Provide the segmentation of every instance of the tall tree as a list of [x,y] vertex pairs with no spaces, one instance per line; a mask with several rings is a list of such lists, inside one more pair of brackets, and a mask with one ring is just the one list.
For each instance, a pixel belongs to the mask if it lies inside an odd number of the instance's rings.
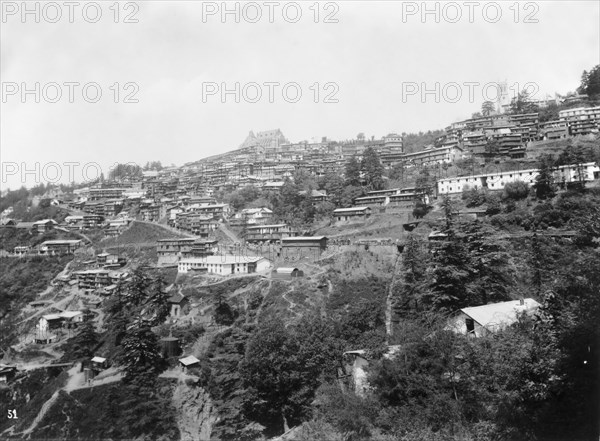
[[72,353],[75,359],[88,357],[93,355],[92,351],[95,348],[99,341],[98,333],[96,332],[93,320],[93,315],[89,309],[86,309],[82,311],[83,313],[83,321],[79,326],[76,336],[69,340],[69,344],[73,347]]
[[134,306],[141,305],[145,301],[148,296],[151,283],[151,278],[139,267],[132,272],[131,279],[126,284],[126,298],[128,303]]
[[429,255],[424,251],[424,244],[412,234],[408,236],[402,255],[402,261],[401,282],[394,293],[393,301],[394,311],[402,316],[411,314],[419,309],[419,305],[418,301],[426,285],[427,280],[425,277]]
[[248,394],[244,408],[250,418],[272,429],[274,433],[282,433],[289,428],[290,423],[297,422],[302,413],[303,403],[298,400],[298,394],[304,389],[302,371],[303,366],[298,358],[298,344],[294,337],[286,328],[280,319],[270,319],[262,323],[248,342],[245,357],[241,364],[241,374]]
[[536,193],[537,198],[544,199],[552,198],[556,194],[554,182],[554,162],[551,156],[547,155],[543,155],[540,159],[540,164],[536,178],[533,187]]
[[483,116],[490,116],[495,110],[495,104],[491,101],[484,101],[482,105],[482,109],[481,112]]
[[361,171],[361,167],[359,162],[356,156],[352,156],[348,161],[345,166],[345,176],[346,184],[354,186],[360,186],[361,182],[361,178],[360,175]]
[[345,183],[343,177],[338,173],[333,173],[331,172],[326,174],[320,179],[319,184],[319,189],[325,190],[327,194],[329,202],[333,203],[337,207],[342,207],[342,197],[345,187]]
[[363,169],[367,186],[373,190],[380,190],[384,188],[383,173],[383,168],[379,156],[373,147],[369,147],[364,151],[362,163],[362,169]]
[[523,114],[537,112],[539,109],[537,105],[532,102],[529,92],[524,88],[518,95],[511,100],[510,107],[510,113],[515,114]]
[[153,317],[153,324],[158,325],[164,323],[167,318],[170,314],[170,306],[168,302],[169,297],[165,290],[166,283],[162,275],[158,275],[153,281],[149,300]]
[[124,367],[125,375],[124,379],[125,383],[134,385],[140,387],[150,387],[154,386],[159,374],[164,368],[164,364],[159,350],[157,338],[148,325],[141,321],[130,326],[126,334],[123,344],[124,350],[120,362]]
[[579,94],[586,94],[593,99],[597,99],[600,94],[600,65],[597,65],[588,72],[584,70],[581,80],[581,84],[577,90]]

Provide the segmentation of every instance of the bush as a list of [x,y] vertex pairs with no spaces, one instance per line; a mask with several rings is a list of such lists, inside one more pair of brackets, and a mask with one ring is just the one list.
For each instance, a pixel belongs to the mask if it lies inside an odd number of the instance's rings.
[[470,189],[465,189],[463,190],[461,198],[465,203],[466,207],[472,208],[473,207],[478,207],[486,202],[486,195],[480,190],[476,188]]
[[501,202],[499,197],[495,194],[488,194],[486,197],[486,206],[487,204],[486,214],[492,216],[490,215],[495,215],[500,213],[501,211]]
[[507,183],[504,188],[504,198],[512,200],[521,200],[526,198],[529,194],[529,185],[522,181],[514,181],[516,182]]
[[420,201],[419,201],[415,204],[415,208],[413,210],[413,216],[418,219],[422,218],[426,215],[428,214],[432,207]]

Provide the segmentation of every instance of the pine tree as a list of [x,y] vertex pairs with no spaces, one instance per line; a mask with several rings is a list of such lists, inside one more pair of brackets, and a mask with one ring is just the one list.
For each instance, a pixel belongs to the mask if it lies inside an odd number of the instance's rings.
[[126,336],[123,342],[124,351],[120,361],[124,367],[125,373],[124,381],[128,384],[132,384],[139,387],[153,387],[159,374],[164,368],[163,361],[159,349],[156,335],[152,332],[149,326],[142,321],[140,322],[131,326],[127,331]]
[[72,357],[75,359],[87,358],[93,355],[93,351],[99,341],[98,334],[95,329],[91,310],[87,309],[83,311],[83,321],[79,326],[77,334],[69,340],[69,344],[72,349]]
[[162,324],[166,320],[170,313],[170,306],[168,302],[169,297],[164,289],[166,284],[163,277],[160,274],[153,282],[152,290],[150,300],[154,317],[153,321],[154,325]]
[[378,153],[371,147],[369,147],[364,151],[362,163],[362,169],[364,170],[365,178],[367,186],[373,190],[380,190],[384,188],[383,173],[383,168]]
[[133,271],[131,279],[126,286],[126,298],[128,303],[134,306],[140,305],[148,296],[148,291],[151,285],[151,281],[147,274],[143,272],[140,268],[137,268]]
[[543,155],[540,159],[540,166],[533,187],[535,190],[537,198],[542,199],[552,198],[555,194],[554,177],[553,173],[554,165],[552,158],[548,155]]
[[360,186],[361,181],[360,174],[361,169],[360,164],[356,156],[352,156],[346,164],[345,169],[345,173],[346,185],[355,186]]
[[415,236],[411,235],[408,238],[402,254],[402,281],[397,286],[393,301],[395,313],[402,315],[406,311],[413,311],[419,309],[419,299],[426,284],[425,273],[427,266],[427,256],[423,250],[423,244]]

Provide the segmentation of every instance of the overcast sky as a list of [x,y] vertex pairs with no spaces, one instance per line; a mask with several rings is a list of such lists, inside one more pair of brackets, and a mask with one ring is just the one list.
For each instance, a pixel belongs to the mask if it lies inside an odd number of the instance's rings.
[[[152,1],[120,4],[118,18],[110,2],[100,2],[101,17],[93,24],[97,10],[87,2],[77,2],[70,24],[69,7],[60,2],[50,5],[39,3],[39,24],[34,13],[22,16],[21,2],[2,2],[1,67],[2,94],[0,135],[3,172],[14,169],[6,163],[18,163],[19,169],[14,176],[2,175],[2,188],[19,186],[23,177],[22,162],[32,170],[52,161],[62,165],[63,181],[67,181],[65,162],[97,163],[106,171],[114,162],[144,162],[154,160],[178,165],[239,147],[250,130],[259,131],[280,128],[290,141],[354,138],[359,131],[377,138],[391,132],[413,132],[440,129],[479,110],[484,99],[483,85],[506,80],[511,90],[528,82],[536,84],[538,97],[573,91],[579,84],[581,73],[600,63],[600,10],[598,1],[573,1],[523,2],[511,7],[512,2],[479,2],[471,8],[463,3],[426,3],[440,12],[422,16],[422,2],[362,1],[320,3],[311,9],[312,2],[301,3],[301,17],[294,23],[297,10],[286,1],[274,6],[271,24],[268,5],[261,1],[251,5],[238,4],[241,13],[221,16],[222,2]],[[233,89],[237,81],[246,93],[237,104],[234,95],[209,94],[212,82]],[[97,82],[103,96],[94,104],[95,89],[90,86],[84,99],[82,85]],[[33,94],[22,96],[22,85],[32,89],[40,82],[40,103]],[[436,82],[440,84],[439,94],[420,95],[422,85],[434,91]],[[261,85],[262,96],[255,104],[257,87],[244,86],[252,81]],[[29,185],[45,175],[41,171],[27,176]],[[69,103],[69,82],[75,82],[73,103]],[[55,104],[57,88],[47,84],[57,82],[63,95]],[[273,86],[273,102],[269,102],[269,82],[280,83]],[[122,102],[131,92],[138,103]],[[446,84],[458,83],[463,96],[456,98],[458,89]],[[298,86],[302,94],[298,102],[293,102]],[[73,177],[82,181],[81,165]],[[282,85],[296,83],[288,88],[284,98]],[[93,177],[97,170],[88,168],[88,177]],[[119,83],[117,104],[114,83]],[[54,171],[48,167],[46,176],[53,177]],[[487,88],[488,97],[494,97],[494,90]],[[138,23],[125,23],[126,16]],[[27,3],[32,10],[37,2]]]

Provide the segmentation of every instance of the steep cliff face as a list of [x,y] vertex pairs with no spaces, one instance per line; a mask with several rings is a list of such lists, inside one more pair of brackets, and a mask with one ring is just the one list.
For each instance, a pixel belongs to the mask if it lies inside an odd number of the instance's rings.
[[197,441],[211,439],[212,427],[216,417],[213,411],[212,401],[209,395],[203,388],[188,385],[184,382],[180,382],[173,392],[172,403],[177,413],[177,424],[179,428],[181,437],[181,441]]

